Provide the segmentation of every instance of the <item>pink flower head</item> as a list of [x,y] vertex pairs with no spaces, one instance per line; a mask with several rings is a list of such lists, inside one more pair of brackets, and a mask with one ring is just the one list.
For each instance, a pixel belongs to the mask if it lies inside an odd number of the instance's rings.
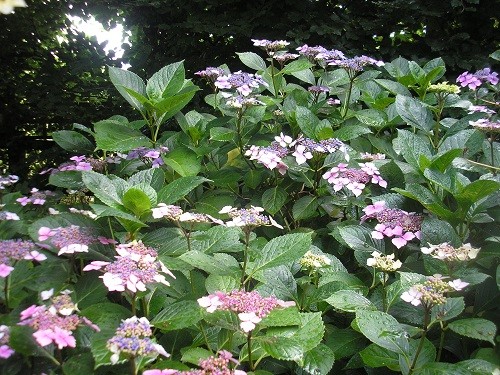
[[241,322],[240,321],[240,326],[243,331],[247,333],[251,331],[255,328],[257,323],[259,323],[262,319],[255,314],[255,312],[251,312],[249,313],[239,313],[238,316]]
[[88,252],[88,246],[84,244],[78,244],[74,243],[76,244],[70,244],[61,248],[58,253],[58,255],[67,254],[71,254],[83,252]]
[[51,228],[45,227],[43,227],[43,226],[39,228],[38,233],[38,240],[40,241],[44,241],[53,236],[56,234],[56,231],[52,230]]
[[39,262],[47,259],[47,257],[43,254],[36,250],[34,250],[25,255],[24,259],[29,260],[34,260]]
[[14,269],[14,267],[9,266],[5,264],[0,264],[0,277],[6,278]]
[[7,345],[1,345],[0,348],[0,358],[6,359],[10,357],[15,351]]

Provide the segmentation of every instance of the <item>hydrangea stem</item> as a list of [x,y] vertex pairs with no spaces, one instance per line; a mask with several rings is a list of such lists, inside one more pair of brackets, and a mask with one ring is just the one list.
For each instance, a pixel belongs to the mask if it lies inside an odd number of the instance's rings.
[[247,340],[248,356],[249,366],[252,371],[255,369],[252,357],[251,342],[251,331],[250,331],[247,336]]
[[245,280],[246,269],[248,261],[248,253],[250,234],[251,232],[248,230],[244,230],[245,236],[245,246],[243,254],[242,277],[241,275],[240,287],[244,290],[246,290],[246,281],[249,279]]
[[430,309],[428,306],[424,306],[424,315],[423,330],[418,347],[415,353],[413,360],[409,369],[408,375],[412,375],[415,369],[416,364],[419,356],[423,348],[423,347],[428,329],[428,326],[430,322]]

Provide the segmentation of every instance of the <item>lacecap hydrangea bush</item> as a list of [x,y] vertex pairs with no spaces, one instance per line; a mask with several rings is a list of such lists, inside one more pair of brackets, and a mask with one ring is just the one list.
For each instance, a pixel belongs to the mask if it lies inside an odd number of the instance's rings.
[[[182,61],[165,66],[146,81],[132,72],[110,66],[109,77],[120,95],[137,111],[132,119],[120,115],[52,133],[54,141],[68,153],[68,163],[44,166],[38,171],[48,177],[48,186],[19,185],[18,177],[6,174],[0,179],[2,197],[0,257],[1,317],[0,324],[0,364],[4,374],[135,374],[154,375],[199,374],[438,374],[500,374],[498,350],[500,170],[498,74],[489,67],[450,78],[440,57],[422,65],[402,58],[387,62],[317,46],[292,46],[286,41],[253,40],[257,52],[237,53],[247,71],[233,71],[230,66],[208,67],[187,77]],[[204,96],[204,110],[184,110],[196,94]]]

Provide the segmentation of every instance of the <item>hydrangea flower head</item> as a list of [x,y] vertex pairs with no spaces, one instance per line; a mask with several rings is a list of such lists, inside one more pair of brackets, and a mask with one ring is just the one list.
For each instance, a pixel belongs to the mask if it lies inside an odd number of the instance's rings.
[[237,209],[231,206],[225,206],[218,212],[221,214],[228,214],[232,220],[224,223],[225,226],[232,227],[240,227],[246,230],[252,230],[260,226],[274,226],[280,229],[283,229],[283,227],[275,221],[272,217],[261,214],[265,210],[260,207],[251,206],[250,208]]
[[473,126],[475,128],[481,131],[488,133],[500,133],[500,120],[492,120],[483,118],[476,121],[469,121],[469,124]]
[[13,265],[20,260],[33,260],[39,262],[47,259],[46,256],[38,251],[38,246],[31,241],[18,240],[4,240],[0,241],[0,277],[7,277],[14,269]]
[[414,213],[410,213],[397,208],[387,208],[384,201],[379,201],[364,208],[365,215],[361,219],[362,222],[373,218],[378,222],[371,234],[374,239],[382,239],[386,237],[391,238],[391,242],[399,249],[415,238],[420,238],[421,234],[420,230],[423,219],[421,215]]
[[311,270],[326,267],[331,265],[331,260],[327,256],[320,254],[316,254],[309,250],[302,257],[299,261],[301,267]]
[[469,285],[469,284],[458,279],[447,282],[444,280],[447,278],[440,275],[434,275],[427,278],[425,282],[421,284],[417,284],[413,286],[407,291],[402,294],[401,297],[404,301],[410,303],[415,306],[423,305],[425,308],[429,309],[434,306],[438,305],[442,305],[446,302],[447,294],[453,291],[459,291]]
[[199,305],[207,310],[207,312],[212,313],[217,310],[228,310],[237,313],[240,321],[240,328],[247,333],[253,330],[260,321],[270,313],[273,309],[281,307],[288,307],[296,305],[293,301],[287,302],[280,300],[275,297],[263,297],[256,291],[247,292],[240,290],[236,290],[229,293],[217,292],[208,296],[198,299]]
[[19,181],[19,177],[16,175],[9,175],[5,176],[0,176],[0,190],[4,190],[5,188],[14,184],[18,182]]
[[463,87],[467,87],[472,90],[474,90],[480,86],[485,82],[488,82],[493,85],[497,84],[499,80],[498,73],[492,72],[490,68],[485,68],[474,73],[469,73],[468,71],[464,72],[458,76],[456,81]]
[[373,258],[367,258],[367,265],[372,267],[377,268],[385,272],[393,272],[400,268],[401,268],[402,264],[400,260],[394,260],[395,256],[394,254],[385,255],[375,251],[371,253]]
[[331,169],[324,174],[323,173],[323,178],[327,180],[332,185],[335,192],[339,191],[345,187],[352,192],[356,196],[362,195],[361,194],[368,183],[377,184],[382,187],[387,187],[387,182],[381,177],[377,167],[372,163],[368,162],[366,163],[357,163],[362,168],[358,169],[354,168],[349,168],[347,164],[341,163]]
[[237,72],[217,77],[217,79],[214,84],[217,88],[222,89],[232,89],[236,90],[239,94],[245,97],[250,95],[255,89],[258,89],[261,85],[267,87],[267,83],[258,75],[256,75],[240,71]]
[[19,325],[26,325],[30,327],[34,330],[33,336],[40,346],[46,346],[52,344],[57,345],[59,349],[66,347],[76,347],[76,341],[72,334],[75,329],[80,325],[86,325],[99,332],[99,328],[85,317],[80,317],[76,314],[77,306],[72,301],[68,292],[64,291],[59,295],[51,298],[50,305],[33,305],[24,310],[20,314],[20,320]]
[[109,291],[116,291],[123,292],[127,290],[133,293],[146,290],[148,285],[154,283],[161,283],[165,285],[170,285],[165,276],[167,275],[176,278],[165,266],[162,262],[157,259],[157,252],[153,249],[144,245],[141,241],[134,241],[127,244],[121,244],[116,247],[117,254],[115,262],[94,261],[83,268],[83,271],[100,270],[104,271],[104,275],[100,276]]
[[154,357],[161,355],[168,357],[169,355],[162,346],[158,344],[151,338],[153,334],[148,320],[144,317],[139,318],[135,316],[124,320],[117,329],[114,336],[108,340],[106,346],[112,353],[111,360],[112,364],[117,363],[121,354],[132,358],[145,356],[150,357]]
[[58,255],[79,253],[80,252],[88,252],[88,246],[98,242],[97,238],[93,234],[91,230],[87,228],[72,225],[68,227],[62,227],[51,229],[47,227],[40,227],[38,233],[39,237],[39,241],[48,241],[51,245],[59,250]]
[[52,192],[47,190],[45,191],[40,191],[36,188],[32,188],[30,192],[30,196],[24,196],[15,200],[17,202],[22,205],[20,206],[25,206],[29,204],[38,205],[44,205],[48,197],[55,196],[55,193]]
[[430,255],[434,258],[442,260],[449,262],[458,261],[466,261],[471,260],[476,258],[478,253],[480,249],[472,247],[469,243],[464,244],[456,248],[448,243],[440,243],[442,244],[434,245],[430,244],[429,247],[422,247],[421,249],[422,253]]

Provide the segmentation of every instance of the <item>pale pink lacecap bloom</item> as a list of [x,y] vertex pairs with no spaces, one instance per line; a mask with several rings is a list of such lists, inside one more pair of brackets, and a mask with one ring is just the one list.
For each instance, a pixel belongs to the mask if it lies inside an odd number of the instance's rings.
[[98,276],[103,279],[103,282],[110,292],[111,291],[118,291],[122,292],[125,291],[125,286],[120,276],[107,272],[102,276]]
[[53,329],[39,330],[33,333],[33,335],[38,343],[42,346],[47,346],[53,342],[57,345],[59,349],[66,347],[76,347],[76,341],[71,332],[60,328],[56,326]]
[[420,298],[422,297],[422,293],[413,288],[410,288],[410,290],[405,292],[401,295],[401,298],[406,302],[408,302],[415,306],[417,306],[421,304],[421,302]]
[[88,252],[88,246],[84,244],[70,244],[68,245],[63,247],[59,250],[58,255],[67,254],[72,254],[82,252]]
[[38,231],[38,240],[40,241],[44,241],[53,236],[57,233],[56,232],[50,228],[46,227],[40,227]]
[[154,369],[150,370],[147,370],[143,372],[143,375],[173,375],[179,372],[178,370],[166,369],[162,370],[158,369]]
[[42,261],[47,259],[47,257],[43,254],[35,250],[33,250],[24,257],[25,260],[31,260]]
[[449,281],[448,283],[451,287],[457,291],[459,291],[468,286],[470,284],[459,279],[455,279],[457,280]]
[[378,201],[373,204],[374,205],[369,205],[363,209],[363,213],[364,211],[366,215],[371,215],[379,212],[385,209],[385,201]]
[[117,241],[112,239],[107,238],[102,236],[99,236],[98,239],[100,243],[105,245],[110,244],[117,244]]
[[241,329],[245,332],[249,332],[255,328],[257,323],[259,323],[262,319],[255,314],[255,312],[251,312],[247,313],[239,313],[238,316],[241,322],[240,325]]
[[100,261],[92,261],[90,264],[86,265],[83,269],[83,271],[100,270],[101,268],[106,266],[106,265],[110,264],[110,262]]
[[219,297],[215,295],[216,296],[207,296],[199,298],[197,301],[200,306],[206,308],[206,312],[212,313],[217,310],[217,306],[222,306],[223,304],[219,299]]
[[42,291],[40,294],[42,300],[47,300],[53,296],[54,292],[54,288],[49,289],[51,290]]
[[12,350],[8,345],[1,345],[0,348],[0,358],[6,359],[10,357],[14,352],[13,348]]
[[8,276],[14,269],[14,267],[9,266],[5,264],[0,264],[0,277],[4,277],[4,278]]

